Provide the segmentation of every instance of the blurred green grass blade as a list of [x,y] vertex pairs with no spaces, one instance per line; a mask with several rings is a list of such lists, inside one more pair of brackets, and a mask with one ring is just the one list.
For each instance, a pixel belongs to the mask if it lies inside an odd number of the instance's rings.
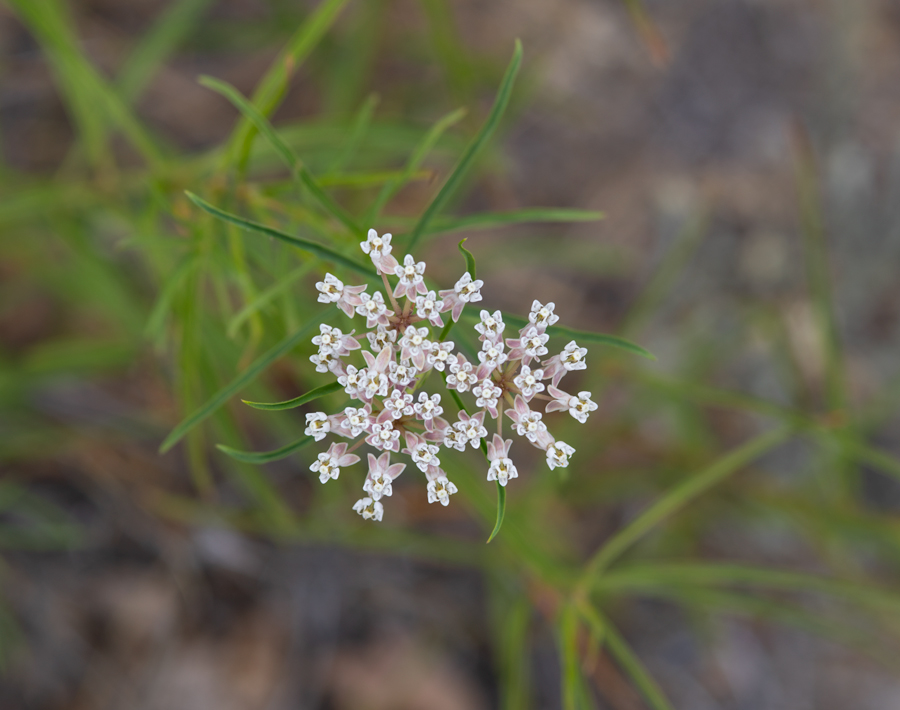
[[457,123],[466,115],[466,110],[461,108],[450,113],[438,120],[426,134],[414,150],[408,161],[402,174],[399,178],[383,186],[375,201],[367,212],[364,221],[364,225],[369,226],[373,225],[383,209],[397,192],[409,183],[444,132]]
[[458,243],[458,248],[464,257],[466,264],[466,270],[474,281],[476,278],[476,264],[475,259],[471,252],[463,246],[468,239],[464,239]]
[[276,403],[264,403],[241,400],[246,404],[254,408],[267,411],[277,411],[295,408],[314,400],[340,390],[344,387],[338,382],[333,382],[314,389],[301,396],[289,400]]
[[179,45],[191,32],[204,12],[214,0],[176,0],[167,7],[149,30],[142,37],[138,45],[131,53],[118,74],[116,85],[123,99],[130,103],[139,97],[159,68]]
[[664,520],[713,487],[754,460],[787,440],[793,431],[793,427],[781,427],[759,436],[726,454],[702,470],[678,484],[607,541],[595,554],[586,567],[581,583],[582,588],[591,589],[598,578],[609,565],[637,541]]
[[0,486],[0,512],[6,513],[10,518],[0,523],[0,549],[13,550],[40,550],[69,549],[81,545],[84,540],[83,530],[58,506],[35,494],[19,484],[9,481],[1,481]]
[[338,264],[370,278],[376,278],[377,274],[374,269],[352,260],[329,247],[300,237],[296,237],[276,229],[251,221],[217,208],[190,192],[186,191],[187,197],[200,208],[213,216],[249,231],[255,232],[278,239],[333,263]]
[[287,336],[275,346],[259,357],[245,370],[227,385],[221,389],[203,405],[173,429],[160,446],[160,452],[164,453],[169,450],[190,431],[214,413],[249,383],[253,381],[275,361],[290,351],[321,323],[327,322],[337,311],[336,306],[330,306],[315,316],[303,326],[293,333]]
[[634,304],[629,309],[621,329],[624,334],[633,334],[650,319],[675,286],[678,279],[708,233],[709,229],[709,214],[707,209],[702,209],[688,219],[674,239],[671,245]]
[[[258,84],[250,102],[262,116],[270,116],[283,99],[290,77],[305,60],[330,28],[348,0],[323,0],[291,38],[276,58],[267,72]],[[229,156],[229,164],[237,166],[241,171],[246,166],[257,127],[245,116],[232,133],[225,150],[225,155]]]
[[876,588],[863,583],[829,578],[802,573],[732,564],[704,563],[655,563],[651,564],[636,564],[620,567],[603,575],[596,589],[634,589],[664,587],[669,585],[692,586],[736,585],[821,594],[845,600],[859,606],[891,612],[895,618],[900,618],[900,593]]
[[229,338],[234,338],[242,325],[248,318],[257,313],[276,297],[287,289],[306,274],[315,266],[316,262],[308,261],[290,272],[273,285],[263,291],[251,302],[246,305],[232,317],[227,326],[226,333]]
[[176,297],[183,284],[199,265],[199,261],[196,257],[192,256],[176,267],[174,271],[166,276],[165,281],[144,328],[144,335],[148,339],[159,344],[162,340],[167,316],[171,310]]
[[[602,344],[629,352],[651,360],[657,360],[654,355],[640,346],[618,336],[579,330],[563,326],[553,325],[546,328],[546,333],[553,337],[562,337],[577,340],[581,345],[585,342]],[[503,318],[505,323],[521,329],[529,323],[528,319],[515,315],[504,313]],[[474,312],[463,312],[464,316],[471,319],[478,319]]]
[[643,664],[608,620],[602,616],[589,604],[585,602],[579,606],[579,611],[594,633],[603,637],[610,654],[618,663],[631,679],[635,686],[639,690],[653,710],[674,710],[674,709]]
[[500,706],[502,710],[527,710],[531,707],[529,682],[529,651],[528,636],[531,619],[532,607],[525,599],[519,597],[513,600],[502,599],[495,613],[502,615],[497,642],[499,674]]
[[795,136],[796,170],[797,189],[799,194],[804,252],[809,291],[824,352],[825,370],[826,404],[833,411],[843,410],[847,403],[845,368],[838,327],[835,317],[831,270],[828,261],[827,237],[825,228],[815,159],[808,137],[798,131]]
[[380,99],[376,94],[372,94],[366,100],[361,107],[352,124],[352,129],[342,150],[326,173],[328,175],[338,175],[350,163],[358,150],[370,126],[375,109]]
[[494,539],[501,529],[505,514],[506,500],[506,493],[505,488],[498,482],[496,482],[497,494],[497,512],[495,526],[485,544],[489,543]]
[[292,172],[323,207],[330,214],[352,232],[360,236],[364,232],[343,208],[328,196],[305,166],[297,158],[286,142],[278,134],[264,116],[233,87],[227,83],[208,76],[201,76],[199,80],[200,84],[217,92],[229,100],[256,129],[265,137]]
[[521,64],[522,54],[521,42],[517,39],[512,59],[502,81],[493,106],[485,123],[467,147],[453,171],[414,227],[406,251],[412,253],[415,247],[426,231],[431,221],[439,212],[459,187],[463,179],[480,151],[493,135],[508,104],[515,80]]
[[560,614],[559,627],[560,662],[561,668],[562,703],[564,710],[579,710],[578,696],[582,682],[579,664],[579,656],[578,639],[579,629],[578,618],[571,604],[566,604]]
[[51,65],[59,80],[58,87],[79,127],[88,155],[95,165],[112,158],[108,143],[107,122],[116,125],[151,167],[156,168],[162,164],[162,157],[156,145],[119,96],[81,52],[74,30],[75,24],[68,15],[65,5],[57,0],[9,0],[25,24],[34,34],[46,52]]
[[595,211],[555,208],[529,208],[520,210],[505,212],[477,213],[460,217],[446,218],[435,220],[433,225],[427,230],[426,235],[431,236],[446,233],[532,223],[570,223],[599,221],[605,218],[604,213]]
[[248,452],[237,450],[221,444],[217,444],[216,447],[225,454],[232,458],[245,463],[262,464],[282,459],[288,457],[296,451],[314,441],[314,437],[310,436],[304,438],[278,449],[266,452]]

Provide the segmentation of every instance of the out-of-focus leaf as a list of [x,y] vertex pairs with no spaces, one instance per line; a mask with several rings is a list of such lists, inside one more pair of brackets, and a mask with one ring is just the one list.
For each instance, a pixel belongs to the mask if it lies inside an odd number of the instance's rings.
[[304,404],[342,389],[342,385],[338,382],[334,382],[316,388],[305,394],[295,398],[281,402],[275,403],[264,403],[241,400],[246,404],[257,409],[269,411],[276,411],[290,409],[298,407]]
[[216,445],[218,449],[230,457],[242,462],[256,464],[262,464],[286,458],[301,448],[314,441],[314,437],[310,436],[304,438],[278,449],[266,452],[248,452],[242,451],[220,444]]

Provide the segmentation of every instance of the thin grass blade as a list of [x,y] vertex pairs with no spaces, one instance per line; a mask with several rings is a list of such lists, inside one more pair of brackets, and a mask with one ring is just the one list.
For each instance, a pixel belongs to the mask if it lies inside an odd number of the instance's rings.
[[267,463],[285,458],[314,441],[314,437],[310,436],[304,438],[278,449],[266,452],[248,452],[242,451],[220,444],[215,445],[218,449],[230,457],[244,463],[259,464]]
[[323,311],[258,358],[245,370],[198,409],[172,430],[162,443],[159,450],[162,454],[169,450],[189,432],[223,406],[228,400],[253,381],[275,361],[290,351],[321,323],[328,321],[337,311],[334,305]]
[[314,389],[301,396],[281,402],[275,403],[264,403],[241,400],[247,405],[257,409],[268,411],[277,411],[295,408],[314,400],[322,397],[342,389],[344,387],[338,382],[333,382]]
[[434,199],[425,211],[413,229],[406,252],[412,252],[427,229],[432,219],[436,216],[459,187],[478,154],[494,133],[508,104],[515,80],[521,64],[522,54],[521,42],[516,40],[513,56],[501,84],[493,106],[486,121],[476,136],[468,146],[451,174]]

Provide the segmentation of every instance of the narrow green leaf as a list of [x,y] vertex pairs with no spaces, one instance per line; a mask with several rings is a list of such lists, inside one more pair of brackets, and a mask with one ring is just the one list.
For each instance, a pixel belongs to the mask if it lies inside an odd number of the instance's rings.
[[463,246],[467,239],[464,239],[459,242],[458,247],[459,251],[463,254],[466,262],[466,268],[472,279],[476,280],[476,265],[474,256]]
[[585,589],[591,589],[601,573],[633,544],[667,518],[712,487],[765,453],[787,440],[793,431],[793,427],[781,427],[755,438],[721,457],[707,467],[676,486],[608,540],[593,557],[586,568],[579,586]]
[[159,450],[164,453],[171,449],[180,439],[224,405],[229,399],[254,380],[275,361],[290,351],[321,323],[329,320],[337,311],[336,306],[331,306],[318,314],[299,329],[286,337],[280,342],[258,358],[245,370],[227,385],[218,391],[215,395],[172,430],[162,443]]
[[508,104],[516,76],[521,65],[522,53],[521,41],[516,40],[513,56],[501,84],[493,106],[486,121],[476,136],[467,147],[453,171],[434,199],[425,211],[413,229],[407,249],[411,253],[424,234],[431,221],[439,212],[458,188],[477,155],[494,133]]
[[578,710],[578,693],[581,682],[579,663],[578,636],[579,627],[577,615],[571,604],[566,604],[561,613],[559,624],[559,634],[562,696],[564,710]]
[[[301,25],[276,58],[263,78],[258,84],[252,98],[252,103],[263,116],[270,116],[281,102],[286,90],[290,77],[305,60],[332,25],[348,0],[323,0],[305,22]],[[231,165],[236,165],[242,170],[247,161],[256,129],[252,122],[245,117],[232,133],[225,151]]]
[[465,109],[458,109],[441,118],[428,132],[414,150],[402,174],[396,179],[384,185],[376,199],[367,212],[364,221],[364,225],[371,225],[375,223],[382,210],[392,197],[413,178],[421,164],[430,152],[443,133],[462,119],[466,113]]
[[187,197],[196,205],[211,215],[249,231],[260,233],[283,241],[326,260],[340,265],[371,278],[377,278],[374,268],[361,264],[341,254],[328,246],[299,237],[293,236],[281,231],[243,218],[215,207],[192,193],[186,190]]
[[472,214],[459,217],[443,218],[435,221],[434,225],[426,231],[426,236],[434,236],[439,234],[471,230],[531,223],[565,223],[598,221],[606,218],[603,212],[573,209],[553,208],[528,208],[509,212],[496,212]]
[[375,109],[379,101],[378,94],[372,94],[366,99],[353,122],[351,131],[341,152],[326,173],[330,175],[339,174],[349,163],[357,151],[370,126]]
[[142,93],[147,84],[166,59],[190,33],[212,0],[177,0],[171,3],[143,36],[123,65],[116,79],[116,86],[125,100],[131,103]]
[[[654,355],[638,345],[617,336],[573,329],[565,326],[553,325],[546,328],[546,333],[553,337],[564,337],[579,341],[596,343],[618,348],[651,360],[657,360]],[[525,327],[528,323],[528,319],[515,315],[504,313],[503,318],[506,323],[518,328]],[[463,316],[469,319],[477,320],[477,315],[472,311],[464,311]]]
[[497,514],[495,526],[485,544],[490,543],[499,532],[502,525],[505,514],[506,498],[505,488],[498,482],[496,482],[497,492],[498,496],[497,501]]
[[335,202],[322,188],[310,172],[301,163],[287,144],[274,129],[266,118],[242,95],[233,87],[227,83],[208,76],[201,76],[198,82],[224,96],[242,113],[269,142],[292,172],[317,200],[323,208],[352,232],[356,234],[362,234],[363,230],[342,207]]
[[275,450],[266,452],[248,452],[237,450],[221,444],[215,445],[218,449],[230,457],[242,462],[256,464],[262,464],[286,458],[301,448],[314,441],[314,437],[307,436],[297,441]]
[[585,603],[578,608],[582,616],[595,632],[604,638],[605,644],[613,658],[618,662],[647,701],[653,710],[674,710],[673,708],[641,661],[633,652],[614,627],[589,604]]
[[277,411],[295,408],[311,401],[342,389],[342,385],[338,382],[333,382],[314,389],[301,396],[286,401],[275,403],[261,403],[242,400],[245,404],[257,409],[269,411]]

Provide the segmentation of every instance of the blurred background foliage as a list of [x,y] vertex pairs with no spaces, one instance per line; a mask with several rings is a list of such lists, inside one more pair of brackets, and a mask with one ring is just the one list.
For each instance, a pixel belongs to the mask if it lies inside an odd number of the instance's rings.
[[[4,605],[0,615],[1,705],[34,708],[482,708],[886,708],[900,705],[897,670],[900,471],[898,344],[900,14],[889,0],[808,3],[803,0],[478,2],[437,0],[8,0],[0,8],[0,536]],[[312,288],[326,262],[203,215],[183,194],[186,189],[227,210],[352,254],[361,228],[372,226],[405,238],[485,123],[516,36],[523,38],[526,59],[503,121],[417,249],[438,283],[452,283],[465,268],[455,242],[468,235],[488,306],[521,315],[535,298],[555,301],[567,326],[628,336],[657,354],[655,364],[598,344],[589,346],[589,368],[577,384],[602,405],[586,426],[558,420],[553,429],[579,452],[562,476],[533,458],[510,488],[505,528],[486,546],[496,504],[477,455],[450,473],[463,494],[446,509],[426,505],[420,483],[401,479],[383,526],[366,525],[349,509],[362,478],[353,470],[324,488],[308,472],[312,448],[260,467],[223,456],[212,444],[271,451],[301,437],[303,413],[254,412],[238,400],[287,400],[326,382],[309,367],[310,339],[323,313]],[[229,82],[267,116],[303,167],[293,174],[203,74]],[[199,410],[209,415],[162,457],[158,447],[175,426]],[[603,210],[606,221],[577,223],[576,210]]]

